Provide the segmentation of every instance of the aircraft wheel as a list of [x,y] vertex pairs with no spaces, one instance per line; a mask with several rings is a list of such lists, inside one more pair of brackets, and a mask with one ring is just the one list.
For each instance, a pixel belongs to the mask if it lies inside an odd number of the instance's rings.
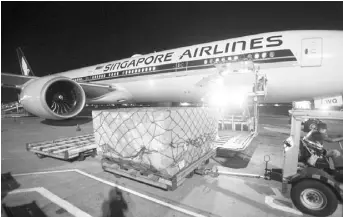
[[293,203],[301,212],[315,216],[319,216],[324,217],[332,215],[336,211],[338,204],[338,200],[336,196],[332,190],[327,186],[319,181],[313,180],[304,180],[299,182],[292,186],[291,193],[291,198]]

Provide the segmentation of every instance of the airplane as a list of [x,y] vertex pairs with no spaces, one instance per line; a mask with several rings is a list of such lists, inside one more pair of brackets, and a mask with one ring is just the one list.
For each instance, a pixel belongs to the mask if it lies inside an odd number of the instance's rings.
[[28,112],[40,117],[58,120],[71,118],[79,114],[86,104],[111,104],[157,102],[202,102],[211,90],[216,87],[224,87],[222,94],[215,95],[221,99],[230,98],[230,94],[242,87],[247,92],[256,78],[250,73],[241,73],[252,67],[265,76],[267,83],[263,103],[279,103],[297,101],[335,95],[343,93],[343,31],[319,30],[296,30],[264,33],[195,45],[143,55],[136,54],[130,58],[95,65],[40,77],[34,76],[31,68],[21,50],[17,51],[23,76],[7,73],[2,73],[2,86],[21,89],[19,101]]

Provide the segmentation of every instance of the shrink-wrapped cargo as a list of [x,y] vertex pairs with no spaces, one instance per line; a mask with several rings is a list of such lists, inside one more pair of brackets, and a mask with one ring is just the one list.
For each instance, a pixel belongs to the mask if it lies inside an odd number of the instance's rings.
[[98,155],[111,159],[120,164],[126,164],[138,171],[146,171],[151,172],[165,178],[170,178],[214,149],[213,142],[217,136],[218,130],[218,122],[214,111],[210,109],[198,107],[180,107],[162,108],[157,108],[126,108],[98,111],[93,111],[93,124],[95,140],[97,147]]

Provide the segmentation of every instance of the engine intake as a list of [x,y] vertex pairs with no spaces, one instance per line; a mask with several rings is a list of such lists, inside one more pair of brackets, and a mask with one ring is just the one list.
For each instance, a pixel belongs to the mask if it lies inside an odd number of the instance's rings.
[[34,80],[29,83],[24,87],[20,96],[20,101],[24,108],[29,112],[38,116],[47,118],[48,119],[67,119],[75,116],[81,112],[85,104],[86,99],[84,91],[80,85],[74,81],[68,78],[62,77],[52,77],[48,76],[50,77],[45,77]]
[[53,112],[59,115],[69,115],[73,114],[78,111],[80,107],[83,108],[83,106],[82,101],[80,97],[82,94],[80,88],[76,85],[70,81],[65,80],[61,80],[53,83],[47,88],[45,96],[45,99],[48,106]]

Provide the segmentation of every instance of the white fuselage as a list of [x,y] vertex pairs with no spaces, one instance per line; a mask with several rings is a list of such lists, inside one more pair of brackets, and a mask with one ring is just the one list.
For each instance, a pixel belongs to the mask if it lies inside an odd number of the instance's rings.
[[[208,89],[197,85],[202,79],[217,73],[216,64],[228,64],[233,61],[239,61],[248,57],[260,68],[259,72],[265,74],[267,78],[267,94],[264,102],[289,102],[333,95],[343,93],[343,31],[287,31],[283,32],[273,32],[185,47],[121,60],[69,71],[57,74],[81,82],[110,84],[120,89],[124,89],[132,95],[130,101],[139,102],[199,102]],[[230,74],[225,77],[225,85],[229,87],[239,84],[252,85],[253,78],[251,74]],[[116,97],[110,93],[105,96],[97,97],[96,101],[88,98],[88,102],[101,103],[116,103]]]

